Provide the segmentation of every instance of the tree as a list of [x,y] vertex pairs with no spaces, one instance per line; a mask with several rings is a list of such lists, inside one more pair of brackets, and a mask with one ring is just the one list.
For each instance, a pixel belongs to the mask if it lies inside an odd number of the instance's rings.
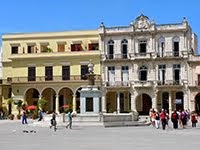
[[22,105],[22,101],[20,99],[17,103],[18,115],[22,114],[21,113]]
[[38,107],[42,109],[44,109],[45,105],[46,107],[47,100],[44,98],[42,98],[38,100]]

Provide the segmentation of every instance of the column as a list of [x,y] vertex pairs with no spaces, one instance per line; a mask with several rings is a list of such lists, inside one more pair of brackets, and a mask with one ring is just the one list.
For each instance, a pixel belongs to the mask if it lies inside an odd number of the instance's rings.
[[169,93],[169,114],[171,117],[172,107],[172,102],[171,95],[171,91],[167,92]]
[[117,92],[117,113],[120,113],[120,95],[119,94],[121,93]]
[[56,105],[55,108],[56,108],[55,112],[58,113],[59,113],[59,98],[58,100],[59,95],[56,95],[55,104]]
[[157,109],[157,91],[155,89],[154,93],[154,97],[152,99],[152,108]]
[[185,89],[183,98],[184,108],[183,107],[184,110],[188,109],[188,94],[186,90]]
[[76,112],[76,95],[73,95],[73,112]]
[[131,93],[131,110],[137,112],[136,106],[136,102],[135,98],[134,93]]
[[102,97],[101,101],[102,99],[102,113],[106,113],[106,101],[105,94],[103,94]]

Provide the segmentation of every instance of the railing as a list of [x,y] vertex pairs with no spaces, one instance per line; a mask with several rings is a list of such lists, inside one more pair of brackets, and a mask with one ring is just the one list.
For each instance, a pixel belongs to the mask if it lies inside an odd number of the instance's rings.
[[170,51],[168,52],[157,52],[157,57],[162,57],[173,58],[176,57],[174,58],[179,57],[185,57],[183,58],[188,57],[188,52],[186,51]]
[[129,59],[129,55],[127,54],[108,54],[106,55],[101,55],[101,59],[111,60],[115,59],[113,60],[120,60],[118,59],[122,60],[120,59],[126,59],[124,60]]
[[130,86],[130,82],[128,81],[107,81],[105,85],[107,86],[105,87],[129,87]]
[[[87,78],[85,79],[82,78],[81,75],[71,75],[69,79],[70,80],[64,80],[68,78],[63,78],[63,76],[54,76],[53,75],[52,80],[47,80],[47,77],[43,76],[36,76],[35,78],[31,77],[32,78],[28,77],[13,77],[6,80],[3,80],[3,84],[19,83],[34,82],[70,82],[79,81],[83,81],[87,80]],[[101,80],[101,76],[100,75],[96,75],[95,78],[98,82],[99,81]]]
[[153,83],[153,81],[146,80],[148,81],[132,81],[134,82],[134,86],[137,87],[148,87],[153,86],[154,81]]
[[167,80],[163,81],[157,81],[157,85],[182,85],[182,84],[181,80]]
[[147,53],[137,53],[131,54],[131,58],[135,57],[133,58],[137,59],[141,59],[145,58],[145,59],[149,58],[149,59],[155,56],[155,52],[147,52],[149,53],[145,52]]

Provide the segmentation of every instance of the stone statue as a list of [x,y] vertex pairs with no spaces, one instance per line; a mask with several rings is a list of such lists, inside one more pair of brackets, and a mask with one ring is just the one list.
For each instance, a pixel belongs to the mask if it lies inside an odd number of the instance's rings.
[[88,65],[88,70],[89,74],[93,74],[94,72],[93,73],[94,69],[94,65],[95,64],[91,63],[91,59],[90,62]]

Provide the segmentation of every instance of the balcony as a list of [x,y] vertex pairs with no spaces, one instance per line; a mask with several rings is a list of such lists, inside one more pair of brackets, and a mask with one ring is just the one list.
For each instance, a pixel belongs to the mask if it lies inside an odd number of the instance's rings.
[[118,59],[118,61],[121,60],[119,61],[125,60],[129,60],[130,58],[128,54],[105,54],[107,55],[103,54],[101,56],[101,60],[110,60],[108,61],[113,60],[117,61]]
[[97,51],[93,51],[83,50],[83,51],[65,52],[49,52],[33,53],[29,53],[17,54],[13,54],[8,58],[12,60],[21,59],[23,60],[28,59],[34,59],[36,58],[41,59],[48,58],[46,59],[55,58],[63,58],[67,57],[71,58],[72,57],[79,57],[84,56],[84,57],[89,55],[90,56],[98,56],[100,55],[100,51],[96,50]]
[[[48,79],[44,77],[46,76],[38,76],[34,78],[33,77],[29,78],[31,77],[14,77],[10,79],[10,78],[6,80],[3,80],[3,84],[19,83],[37,83],[48,82],[46,83],[53,82],[67,82],[71,83],[72,81],[72,83],[76,81],[77,82],[87,82],[87,80],[85,80],[81,79],[81,76],[79,75],[72,75],[71,77],[70,75],[70,80],[63,80],[66,79],[61,76],[54,76],[53,75],[52,80],[45,80]],[[101,80],[101,76],[100,75],[96,75],[95,77],[96,81],[100,81]]]
[[188,52],[186,51],[172,51],[168,52],[159,53],[159,51],[157,54],[157,58],[163,58],[161,59],[166,58],[174,58],[172,59],[177,58],[188,58]]
[[130,54],[132,60],[133,59],[151,59],[155,57],[155,52],[151,52],[147,53],[134,53]]
[[185,80],[182,80],[182,83],[181,80],[166,80],[164,81],[157,81],[157,86],[182,86],[185,82]]
[[111,88],[118,87],[130,87],[130,82],[128,81],[107,81],[105,84],[106,87],[113,87]]
[[134,87],[152,87],[154,83],[153,81],[133,81],[134,85]]

